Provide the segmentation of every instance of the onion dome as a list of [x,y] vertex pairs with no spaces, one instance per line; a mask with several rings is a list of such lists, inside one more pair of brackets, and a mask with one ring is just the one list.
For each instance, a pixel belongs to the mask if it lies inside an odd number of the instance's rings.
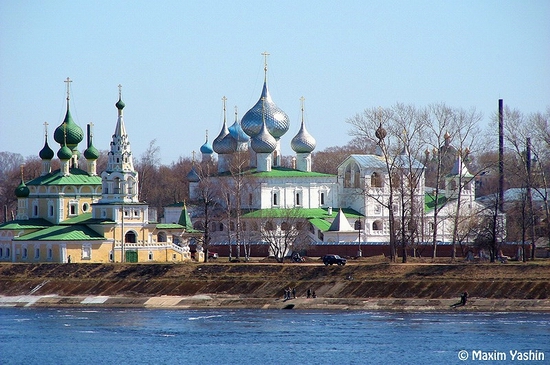
[[238,122],[237,117],[234,123],[228,129],[229,132],[232,137],[239,143],[245,143],[249,141],[250,139],[249,137],[243,130],[240,123]]
[[383,128],[381,122],[380,124],[376,131],[375,130],[375,135],[380,141],[384,139],[386,137],[387,133],[385,129]]
[[82,141],[84,136],[83,131],[73,120],[69,108],[68,99],[67,102],[67,110],[65,118],[62,124],[57,127],[54,133],[54,140],[62,146],[64,144],[71,148],[75,147]]
[[84,152],[84,157],[88,160],[97,160],[99,157],[99,151],[92,145],[94,144],[90,144],[90,145]]
[[302,96],[302,108],[301,106],[302,117],[301,126],[299,131],[296,136],[292,139],[291,143],[291,147],[295,152],[300,153],[311,153],[315,149],[316,145],[316,141],[309,133],[306,129],[305,126],[303,114],[304,113],[303,102],[304,98]]
[[67,160],[71,159],[73,154],[72,153],[71,149],[69,148],[65,145],[62,145],[64,146],[60,148],[57,153],[57,157],[61,160]]
[[46,140],[44,146],[39,153],[39,157],[43,160],[50,160],[54,158],[55,154],[53,150],[49,147],[47,140]]
[[208,130],[206,133],[206,140],[204,144],[200,147],[200,152],[203,154],[212,154],[214,151],[212,146],[208,141]]
[[30,192],[29,188],[27,187],[23,181],[22,179],[21,182],[17,187],[14,192],[17,198],[24,198],[29,196]]
[[223,115],[224,113],[223,121],[223,125],[221,130],[219,134],[213,142],[213,149],[216,153],[221,154],[229,154],[235,152],[237,147],[237,140],[231,136],[227,127],[225,102],[226,100],[225,96],[222,98],[223,102]]
[[248,136],[253,137],[259,133],[264,119],[268,130],[271,135],[277,139],[279,139],[289,130],[290,124],[289,118],[283,110],[276,106],[272,100],[267,87],[267,83],[265,80],[264,83],[262,93],[258,101],[251,109],[246,112],[241,121],[242,128]]
[[122,101],[120,96],[119,95],[119,99],[115,105],[118,110],[120,110],[124,109],[125,105],[126,104]]
[[274,136],[269,133],[267,129],[266,123],[264,122],[261,127],[259,133],[251,138],[251,146],[253,150],[257,153],[272,153],[276,149],[277,145],[277,141]]
[[186,176],[189,182],[199,182],[200,180],[200,178],[196,170],[194,164],[192,168],[190,171]]

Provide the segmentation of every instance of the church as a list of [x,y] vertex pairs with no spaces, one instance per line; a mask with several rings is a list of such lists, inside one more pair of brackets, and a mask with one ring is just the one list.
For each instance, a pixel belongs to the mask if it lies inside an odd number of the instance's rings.
[[[471,175],[458,154],[453,154],[455,160],[453,169],[445,178],[445,187],[437,198],[431,197],[425,185],[425,165],[404,155],[392,157],[391,166],[398,166],[398,175],[404,177],[413,174],[419,181],[406,199],[390,198],[396,187],[390,188],[386,157],[379,151],[371,155],[352,155],[341,162],[336,175],[312,172],[312,154],[316,146],[316,141],[306,128],[303,113],[304,107],[302,98],[302,117],[298,133],[290,139],[290,145],[295,154],[289,167],[281,166],[281,144],[291,124],[286,113],[275,104],[268,89],[266,60],[264,67],[264,82],[258,101],[239,119],[236,111],[234,123],[228,127],[226,115],[225,96],[223,100],[223,125],[217,137],[210,144],[208,137],[200,148],[201,160],[195,161],[187,177],[189,184],[189,204],[195,228],[204,232],[202,241],[208,242],[208,249],[228,257],[253,256],[273,256],[279,259],[297,253],[314,257],[330,253],[353,257],[389,254],[390,231],[397,232],[400,227],[390,227],[390,207],[396,220],[413,209],[417,225],[412,254],[431,255],[434,236],[438,246],[444,247],[438,253],[448,255],[456,221],[454,219],[459,199],[463,216],[470,217],[484,211],[485,207],[475,201],[475,184]],[[165,209],[165,218],[174,220],[177,215],[178,205]],[[438,208],[438,222],[434,224],[433,211]],[[450,135],[446,135],[446,149],[450,148]],[[465,241],[471,244],[474,237],[464,237]]]
[[[0,262],[51,262],[64,263],[95,262],[185,262],[193,259],[202,261],[209,250],[217,255],[239,258],[272,256],[279,260],[291,255],[321,256],[328,253],[352,257],[389,255],[389,242],[407,242],[408,255],[431,256],[435,241],[438,255],[448,256],[451,242],[456,235],[458,224],[464,225],[468,217],[481,217],[488,212],[475,198],[474,180],[459,154],[453,153],[454,164],[437,197],[425,184],[426,165],[403,154],[389,158],[378,148],[375,154],[350,155],[340,163],[336,174],[315,172],[312,165],[312,156],[317,141],[307,130],[304,118],[304,99],[298,132],[288,141],[295,154],[284,163],[281,146],[290,127],[290,117],[273,102],[268,86],[267,57],[264,63],[264,83],[258,100],[240,119],[236,110],[232,125],[227,121],[225,96],[223,100],[223,125],[211,144],[208,137],[200,148],[201,160],[195,162],[186,177],[189,183],[188,202],[165,207],[161,222],[157,220],[156,211],[139,200],[139,175],[134,167],[130,141],[123,116],[124,104],[120,85],[116,104],[117,116],[105,171],[98,172],[96,166],[99,153],[93,144],[93,125],[87,125],[86,146],[81,159],[79,148],[85,133],[73,120],[69,107],[71,80],[67,79],[67,108],[64,120],[54,131],[53,139],[60,146],[55,154],[50,146],[46,127],[43,149],[38,153],[42,162],[41,176],[26,182],[21,172],[21,182],[15,191],[18,202],[16,219],[0,225]],[[471,245],[475,237],[465,234],[461,239],[465,245]],[[52,171],[52,158],[59,158],[60,169]],[[445,148],[451,150],[450,135],[446,135]],[[407,185],[408,176],[415,176],[415,183]],[[499,213],[500,227],[504,227],[504,215]],[[388,163],[397,167],[389,175]],[[381,125],[376,135],[386,134]],[[399,200],[395,195],[400,188]]]
[[[156,212],[138,199],[139,187],[139,176],[134,168],[130,142],[123,116],[124,102],[119,84],[119,98],[116,103],[117,117],[109,152],[106,171],[99,173],[95,170],[99,152],[93,144],[92,125],[87,127],[87,146],[83,153],[87,166],[79,166],[79,144],[84,138],[83,130],[73,121],[69,107],[71,79],[67,79],[67,108],[64,120],[55,130],[53,137],[59,148],[56,154],[60,161],[60,170],[51,171],[51,162],[55,155],[48,143],[48,133],[46,128],[44,146],[39,153],[42,163],[41,176],[27,182],[23,182],[23,170],[21,174],[21,182],[15,192],[18,202],[16,219],[0,225],[0,262],[104,263],[111,262],[181,262],[191,260],[189,242],[200,233],[193,229],[185,206],[181,207],[177,222],[167,224],[156,222]],[[200,260],[202,251],[195,253]]]

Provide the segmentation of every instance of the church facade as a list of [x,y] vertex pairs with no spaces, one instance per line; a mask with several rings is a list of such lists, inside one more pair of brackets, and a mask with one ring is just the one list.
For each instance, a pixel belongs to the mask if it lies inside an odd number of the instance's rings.
[[139,177],[134,167],[129,138],[123,118],[124,105],[119,87],[119,99],[116,105],[118,116],[108,155],[107,169],[100,174],[96,170],[96,161],[99,156],[98,150],[93,146],[91,126],[88,126],[87,147],[84,152],[86,167],[81,169],[78,164],[80,154],[78,147],[84,136],[82,129],[74,122],[69,109],[69,80],[67,80],[67,110],[64,120],[54,133],[54,139],[60,146],[57,155],[61,166],[59,170],[51,171],[51,162],[55,155],[53,150],[49,147],[47,129],[45,135],[45,144],[39,155],[42,161],[42,175],[25,183],[21,173],[21,182],[15,192],[18,199],[17,219],[0,225],[0,261],[9,262],[105,263],[110,262],[180,262],[192,259],[188,243],[197,233],[192,228],[186,207],[180,208],[179,220],[174,223],[156,223],[156,216],[146,203],[138,201]]

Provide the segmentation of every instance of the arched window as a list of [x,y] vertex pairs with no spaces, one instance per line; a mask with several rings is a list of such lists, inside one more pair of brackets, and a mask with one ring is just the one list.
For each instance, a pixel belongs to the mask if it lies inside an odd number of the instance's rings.
[[265,224],[264,229],[267,231],[273,231],[274,229],[274,225],[272,221],[267,221]]
[[291,225],[290,224],[286,222],[282,222],[281,225],[281,230],[285,231],[289,231],[291,229]]
[[125,238],[125,242],[128,243],[137,243],[137,237],[135,233],[136,232],[130,231],[126,233]]
[[320,195],[320,204],[323,205],[325,204],[325,194],[323,191]]
[[344,173],[344,187],[351,187],[351,164],[347,166]]
[[358,165],[354,164],[353,169],[353,187],[358,188],[360,188],[360,170]]
[[455,180],[452,180],[450,183],[450,190],[456,190],[457,186],[457,184]]
[[157,241],[160,242],[167,242],[167,236],[165,232],[159,232],[157,236]]
[[379,173],[375,172],[373,172],[371,176],[371,186],[374,187],[379,187],[377,188],[383,187],[383,181],[382,177]]
[[219,231],[224,231],[224,224],[223,223],[219,223]]
[[309,229],[310,233],[315,234],[315,228],[313,224],[309,223]]
[[278,195],[277,193],[273,193],[273,205],[276,205],[274,206],[278,205]]
[[356,230],[361,230],[362,228],[362,223],[359,219],[355,221],[354,228]]
[[383,225],[382,221],[378,220],[376,221],[374,221],[372,225],[372,230],[375,231],[381,231],[383,229]]
[[230,223],[230,231],[235,231],[235,224],[232,220]]
[[114,180],[114,194],[120,194],[121,192],[121,188],[120,190],[121,183],[120,178],[116,177]]

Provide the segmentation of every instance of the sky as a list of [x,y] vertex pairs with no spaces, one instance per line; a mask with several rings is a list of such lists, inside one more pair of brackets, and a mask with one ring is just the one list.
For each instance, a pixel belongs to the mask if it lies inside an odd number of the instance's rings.
[[[342,146],[350,142],[348,119],[368,108],[394,106],[397,102],[422,107],[437,103],[468,109],[474,107],[484,115],[482,128],[488,128],[501,98],[505,105],[525,113],[544,112],[550,103],[550,0],[381,1],[313,1],[114,1],[21,1],[0,0],[0,150],[35,157],[44,145],[44,122],[49,123],[48,140],[55,153],[60,148],[53,140],[53,130],[62,123],[66,110],[66,77],[72,79],[70,109],[74,120],[85,132],[87,123],[94,123],[94,147],[108,151],[117,118],[118,84],[122,85],[125,123],[135,158],[142,156],[153,139],[160,150],[161,163],[168,165],[182,157],[190,157],[204,142],[207,129],[210,142],[218,135],[223,121],[222,98],[227,97],[227,120],[232,125],[237,105],[239,118],[259,100],[264,76],[264,52],[268,52],[268,86],[274,102],[289,115],[290,130],[281,138],[282,154],[291,155],[290,141],[299,129],[301,118],[300,98],[304,97],[304,117],[307,129],[317,142],[317,151],[333,146]],[[81,152],[86,148],[84,140],[80,145]]]

